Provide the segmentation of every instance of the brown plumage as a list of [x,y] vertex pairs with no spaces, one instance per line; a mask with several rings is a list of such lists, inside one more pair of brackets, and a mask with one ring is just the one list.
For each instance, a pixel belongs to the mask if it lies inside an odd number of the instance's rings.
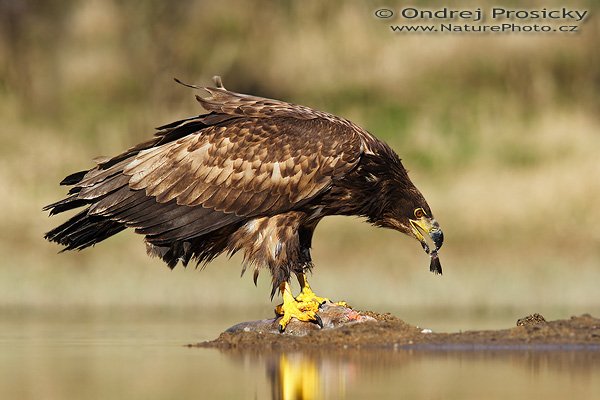
[[101,160],[96,167],[67,176],[60,184],[72,186],[67,197],[46,207],[51,215],[72,209],[84,207],[78,214],[46,234],[45,238],[65,246],[65,250],[82,249],[95,244],[127,228],[145,236],[148,254],[162,258],[172,269],[180,260],[185,267],[191,260],[206,264],[220,254],[243,251],[245,258],[244,270],[250,264],[255,270],[255,281],[261,267],[269,267],[273,281],[273,292],[294,273],[300,273],[312,267],[310,252],[312,234],[319,221],[327,215],[359,215],[376,225],[395,229],[418,238],[429,253],[426,243],[412,222],[418,221],[417,210],[421,210],[437,236],[431,235],[438,249],[443,237],[426,201],[410,180],[397,155],[384,143],[350,121],[302,106],[231,92],[219,85],[205,89],[211,96],[197,99],[208,113],[159,127],[153,139],[138,145],[113,158]]

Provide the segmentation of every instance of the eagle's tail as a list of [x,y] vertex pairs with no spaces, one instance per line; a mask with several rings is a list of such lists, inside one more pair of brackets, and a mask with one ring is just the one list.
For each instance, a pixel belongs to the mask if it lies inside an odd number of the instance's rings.
[[88,215],[88,209],[85,209],[54,229],[46,233],[44,237],[49,241],[58,243],[66,247],[61,251],[72,250],[76,249],[80,250],[100,242],[118,233],[126,228],[124,224],[114,221],[102,216]]

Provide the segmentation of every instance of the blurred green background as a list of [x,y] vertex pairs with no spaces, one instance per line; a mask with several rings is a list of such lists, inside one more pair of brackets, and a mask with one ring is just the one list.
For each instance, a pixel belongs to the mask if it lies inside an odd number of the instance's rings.
[[[203,271],[178,267],[172,271],[156,259],[147,258],[141,238],[128,231],[84,252],[57,255],[58,247],[41,239],[44,233],[65,219],[61,216],[48,219],[40,209],[66,193],[57,183],[68,173],[90,167],[94,156],[111,155],[150,136],[155,126],[201,112],[193,91],[173,83],[173,76],[194,84],[210,85],[212,75],[221,75],[227,89],[299,103],[346,117],[392,144],[443,226],[447,242],[440,254],[445,276],[436,277],[428,272],[429,260],[417,242],[397,233],[374,228],[357,219],[336,217],[324,221],[316,232],[313,255],[316,263],[312,284],[317,292],[365,308],[414,316],[412,322],[439,317],[513,319],[535,311],[553,319],[584,312],[600,315],[600,210],[600,63],[598,2],[572,1],[568,6],[591,11],[579,34],[393,34],[387,21],[374,18],[375,3],[367,1],[225,1],[0,1],[0,118],[3,124],[0,139],[0,311],[6,313],[69,311],[113,312],[128,309],[195,314],[201,320],[215,312],[240,311],[247,319],[272,315],[267,274],[263,273],[256,290],[247,276],[239,280],[240,258],[219,258]],[[531,2],[528,7],[564,6],[563,2]],[[487,7],[481,2],[461,2],[461,7]],[[403,4],[390,0],[385,4],[397,9]],[[418,2],[419,6],[436,6],[437,2]]]

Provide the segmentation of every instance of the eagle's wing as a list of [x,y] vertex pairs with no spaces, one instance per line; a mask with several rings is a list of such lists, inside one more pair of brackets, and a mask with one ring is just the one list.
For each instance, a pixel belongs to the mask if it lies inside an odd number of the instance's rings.
[[[304,204],[331,186],[332,180],[352,170],[359,161],[362,149],[360,134],[346,121],[329,118],[328,114],[320,113],[300,106],[213,89],[220,95],[200,101],[212,113],[165,127],[176,139],[163,144],[157,143],[146,149],[132,151],[112,160],[112,165],[105,165],[90,171],[77,182],[70,200],[91,203],[88,215],[103,216],[135,228],[138,233],[145,234],[149,242],[159,244],[196,237],[232,223],[257,215],[271,215],[286,211]],[[200,129],[180,137],[171,132],[184,129],[191,124],[197,124]]]

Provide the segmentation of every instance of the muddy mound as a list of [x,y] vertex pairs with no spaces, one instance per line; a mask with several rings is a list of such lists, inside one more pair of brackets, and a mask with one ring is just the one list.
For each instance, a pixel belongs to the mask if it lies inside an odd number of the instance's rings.
[[342,349],[368,347],[419,348],[427,347],[446,348],[492,348],[549,347],[572,348],[582,347],[600,350],[600,320],[588,314],[566,320],[547,321],[538,313],[518,319],[516,327],[499,330],[469,331],[454,333],[437,333],[411,325],[394,316],[366,311],[356,311],[342,306],[328,305],[319,313],[325,324],[323,330],[312,324],[295,321],[284,334],[277,333],[277,319],[248,322],[236,325],[224,332],[215,340],[189,345],[195,347],[206,347],[226,349],[284,349],[319,348]]

